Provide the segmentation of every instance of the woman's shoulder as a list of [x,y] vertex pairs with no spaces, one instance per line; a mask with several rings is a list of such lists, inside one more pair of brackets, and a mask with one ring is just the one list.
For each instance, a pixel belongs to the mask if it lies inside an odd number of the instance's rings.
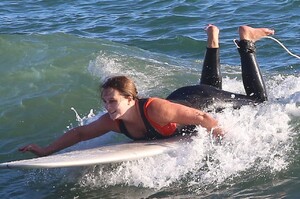
[[160,109],[161,110],[164,109],[173,105],[170,104],[172,104],[171,102],[165,99],[160,98],[156,97],[152,97],[148,99],[144,107],[145,107],[146,110],[147,108],[147,112],[158,113]]
[[94,122],[99,123],[97,124],[101,126],[101,128],[104,128],[109,131],[119,131],[119,122],[116,120],[111,119],[108,113],[106,113],[102,115]]
[[149,97],[151,98],[146,98],[147,104],[153,104],[151,103],[158,104],[168,103],[169,101],[165,99],[157,97]]
[[161,108],[161,106],[163,106],[167,103],[168,103],[170,102],[166,100],[158,97],[152,97],[148,98],[142,99],[142,103],[144,103],[144,110],[148,112],[149,111],[154,110],[154,111],[158,109],[156,108]]

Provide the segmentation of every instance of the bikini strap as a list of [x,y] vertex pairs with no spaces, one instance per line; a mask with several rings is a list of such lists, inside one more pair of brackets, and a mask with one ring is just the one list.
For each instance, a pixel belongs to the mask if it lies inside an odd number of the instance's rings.
[[131,135],[127,129],[123,121],[122,120],[118,120],[119,127],[122,134],[126,135],[128,137],[133,140],[140,140],[136,138],[135,138],[132,136]]
[[146,138],[150,140],[153,139],[158,139],[167,138],[167,137],[162,135],[152,126],[148,120],[145,115],[144,108],[145,104],[149,99],[150,98],[146,98],[144,99],[139,99],[138,102],[140,113],[145,126],[147,131],[146,136]]
[[149,99],[150,98],[146,98],[144,99],[140,99],[137,101],[139,108],[141,117],[145,126],[147,131],[145,137],[146,138],[141,138],[141,139],[133,137],[129,132],[126,127],[123,121],[122,120],[118,120],[118,122],[121,133],[125,135],[131,139],[135,140],[139,140],[148,139],[146,140],[159,139],[167,138],[170,136],[164,136],[159,133],[150,123],[146,117],[145,115],[144,108],[145,104]]

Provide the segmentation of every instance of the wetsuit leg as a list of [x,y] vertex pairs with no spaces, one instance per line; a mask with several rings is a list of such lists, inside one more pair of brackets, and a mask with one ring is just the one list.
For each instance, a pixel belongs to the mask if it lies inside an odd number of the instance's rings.
[[220,69],[220,63],[219,52],[219,48],[207,48],[203,65],[201,78],[200,83],[200,84],[204,84],[213,86],[217,88],[222,89],[222,79]]
[[246,92],[247,95],[238,94],[222,90],[220,87],[222,82],[219,64],[219,54],[218,49],[207,49],[207,51],[203,67],[202,77],[199,85],[188,86],[177,89],[168,96],[167,99],[195,108],[208,110],[210,106],[214,110],[221,110],[229,104],[234,108],[238,108],[244,105],[260,103],[267,100],[267,95],[263,79],[256,59],[255,46],[253,42],[243,40],[238,43],[240,56],[241,58],[242,72],[243,81]]
[[242,68],[242,75],[244,87],[246,92],[247,96],[249,96],[257,101],[262,102],[267,100],[267,94],[263,78],[258,64],[256,58],[256,50],[255,43],[247,40],[242,40],[238,42],[237,43],[239,47],[238,50],[240,55]]

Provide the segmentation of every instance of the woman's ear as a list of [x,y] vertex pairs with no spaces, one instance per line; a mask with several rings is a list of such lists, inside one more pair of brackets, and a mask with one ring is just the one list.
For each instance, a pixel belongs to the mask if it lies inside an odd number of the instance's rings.
[[132,96],[128,96],[127,98],[128,102],[128,105],[130,105],[130,102],[134,101]]

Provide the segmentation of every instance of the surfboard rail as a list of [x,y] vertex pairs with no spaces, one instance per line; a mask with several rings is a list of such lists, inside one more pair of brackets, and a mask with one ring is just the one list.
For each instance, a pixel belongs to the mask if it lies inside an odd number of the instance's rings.
[[130,142],[97,147],[91,149],[79,150],[63,153],[56,154],[48,156],[22,160],[0,163],[0,169],[29,169],[52,168],[57,168],[70,167],[83,166],[96,165],[134,160],[157,155],[170,152],[178,149],[183,146],[183,144],[191,141],[191,136],[178,136],[176,137],[168,138],[168,139],[145,141],[134,141]]

